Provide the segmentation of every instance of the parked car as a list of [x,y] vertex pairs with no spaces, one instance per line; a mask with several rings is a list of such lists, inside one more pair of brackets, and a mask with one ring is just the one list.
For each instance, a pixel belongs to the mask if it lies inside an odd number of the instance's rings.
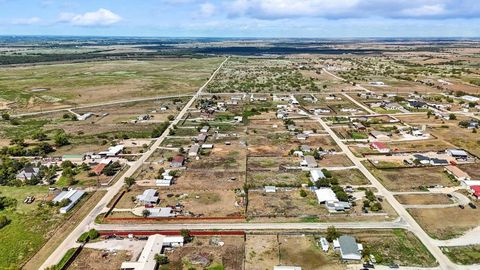
[[464,209],[464,205],[459,205],[459,208]]
[[389,268],[394,269],[398,269],[399,267],[399,265],[394,263],[393,263],[389,265]]
[[476,205],[471,202],[468,204],[472,209],[476,209],[477,208]]
[[372,269],[376,268],[375,267],[373,264],[369,263],[364,263],[363,266],[363,268]]
[[447,197],[452,198],[453,197],[452,194],[447,194]]

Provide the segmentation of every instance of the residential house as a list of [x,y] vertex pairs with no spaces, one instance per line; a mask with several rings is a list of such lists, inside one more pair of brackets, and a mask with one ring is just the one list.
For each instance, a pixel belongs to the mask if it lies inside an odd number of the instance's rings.
[[300,164],[301,167],[315,168],[319,166],[318,165],[314,157],[309,155],[308,156],[304,156],[304,158]]
[[176,247],[183,246],[184,242],[184,238],[181,236],[166,236],[158,234],[150,235],[137,261],[122,262],[120,269],[125,270],[152,270],[157,269],[158,265],[157,261],[154,257],[158,254],[163,254],[166,247]]
[[154,189],[148,189],[144,191],[143,194],[137,196],[136,198],[138,202],[148,205],[151,204],[157,204],[159,200],[158,192]]
[[196,142],[202,143],[206,141],[208,135],[205,133],[201,133],[197,135],[195,139]]
[[456,180],[461,181],[470,180],[470,176],[465,172],[456,166],[450,165],[449,165],[445,167],[445,171],[449,174],[453,176]]
[[374,138],[381,141],[388,141],[392,138],[390,138],[391,134],[386,132],[378,131],[374,130],[370,132],[370,135]]
[[372,142],[370,145],[371,148],[376,150],[381,153],[389,153],[390,151],[390,150],[387,146],[387,145],[381,142]]
[[191,146],[188,152],[188,156],[190,157],[194,157],[198,156],[198,154],[200,146],[197,144],[195,144]]
[[38,176],[40,172],[40,169],[37,167],[27,166],[19,172],[16,176],[16,179],[22,180],[23,181],[30,180]]
[[354,237],[346,235],[343,235],[338,238],[338,242],[340,246],[340,250],[341,258],[344,260],[361,260],[362,256],[361,251],[363,250],[363,246],[362,245],[357,243]]
[[468,158],[468,153],[466,151],[458,149],[449,149],[445,152],[451,156],[457,159],[467,160]]
[[172,160],[170,164],[171,167],[183,167],[185,162],[185,158],[183,156],[179,155],[175,156]]

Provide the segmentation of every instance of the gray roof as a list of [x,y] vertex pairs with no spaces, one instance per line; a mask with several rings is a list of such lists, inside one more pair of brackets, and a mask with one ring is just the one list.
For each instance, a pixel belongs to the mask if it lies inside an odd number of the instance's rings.
[[350,254],[354,254],[361,255],[358,249],[358,246],[356,241],[354,237],[347,235],[343,235],[338,238],[340,245],[341,252],[343,255]]

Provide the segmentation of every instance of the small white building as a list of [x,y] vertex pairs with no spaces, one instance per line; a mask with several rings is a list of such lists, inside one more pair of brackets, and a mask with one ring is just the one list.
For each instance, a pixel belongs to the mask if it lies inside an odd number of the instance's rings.
[[363,249],[362,245],[357,243],[354,237],[346,235],[343,235],[338,238],[338,242],[340,246],[340,253],[343,260],[361,260],[362,256],[361,252]]
[[276,187],[274,186],[265,186],[264,189],[265,192],[268,193],[275,193],[276,191]]
[[136,198],[140,203],[149,204],[155,204],[159,201],[159,197],[157,191],[154,189],[148,189],[144,191],[143,194],[137,196]]

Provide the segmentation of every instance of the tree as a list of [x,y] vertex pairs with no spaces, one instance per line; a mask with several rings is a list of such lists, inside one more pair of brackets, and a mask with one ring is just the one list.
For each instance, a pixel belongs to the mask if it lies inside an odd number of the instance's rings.
[[303,197],[307,197],[307,192],[303,189],[301,189],[300,192],[300,196]]
[[38,132],[37,132],[33,135],[33,139],[40,141],[44,141],[48,139],[48,137],[44,132],[40,131]]
[[427,118],[430,118],[432,115],[432,111],[428,110],[430,111],[427,111]]
[[170,121],[172,121],[176,118],[172,115],[168,115],[167,119]]
[[57,146],[62,146],[70,144],[67,134],[64,132],[58,132],[54,137],[54,141]]
[[190,230],[184,229],[181,230],[181,235],[185,240],[186,242],[190,242],[192,240],[192,236],[191,235]]
[[151,214],[151,213],[148,209],[144,209],[142,212],[142,216],[145,218],[149,217]]
[[125,179],[125,183],[128,188],[130,188],[134,183],[135,185],[136,179],[132,177],[126,177]]
[[169,260],[167,256],[159,254],[155,254],[154,258],[156,262],[160,265],[164,265],[169,263]]
[[449,120],[456,120],[457,118],[455,114],[451,113],[450,115],[449,113]]
[[334,226],[329,226],[327,229],[327,233],[326,237],[327,241],[331,242],[335,239],[337,239],[340,235],[339,233]]

